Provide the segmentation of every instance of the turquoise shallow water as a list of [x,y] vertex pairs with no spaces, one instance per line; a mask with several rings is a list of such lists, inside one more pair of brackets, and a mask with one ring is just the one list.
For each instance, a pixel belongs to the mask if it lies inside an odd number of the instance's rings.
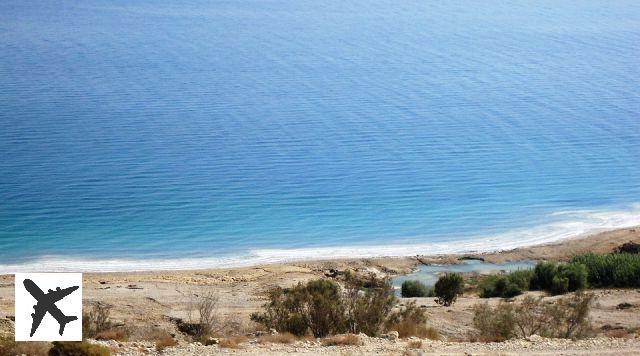
[[411,280],[416,280],[424,284],[429,287],[433,287],[443,273],[451,273],[449,272],[464,273],[475,272],[481,274],[492,274],[522,270],[531,269],[535,268],[535,263],[530,261],[520,261],[500,263],[489,263],[476,260],[466,260],[459,264],[451,265],[421,265],[413,272],[405,275],[401,275],[393,278],[392,282],[395,289],[399,293],[403,282]]
[[146,269],[248,264],[296,258],[439,252],[499,248],[566,237],[590,230],[640,224],[640,4],[636,1],[437,1],[85,1],[25,1],[0,3],[0,264],[2,271],[41,269]]

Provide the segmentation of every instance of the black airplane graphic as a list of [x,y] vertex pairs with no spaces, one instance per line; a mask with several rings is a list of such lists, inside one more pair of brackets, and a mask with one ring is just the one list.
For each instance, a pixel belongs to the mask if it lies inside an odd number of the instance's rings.
[[30,337],[32,337],[39,326],[44,316],[47,312],[56,319],[60,326],[59,333],[61,335],[63,334],[66,324],[74,320],[78,320],[77,316],[67,316],[54,304],[64,298],[79,288],[79,286],[74,286],[63,289],[59,287],[54,291],[50,289],[46,295],[31,279],[25,279],[23,283],[27,291],[37,300],[37,304],[34,307],[34,311],[31,315],[33,319]]

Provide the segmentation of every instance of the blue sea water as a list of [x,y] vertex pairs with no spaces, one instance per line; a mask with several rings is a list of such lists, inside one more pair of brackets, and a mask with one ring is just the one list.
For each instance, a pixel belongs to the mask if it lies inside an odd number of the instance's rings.
[[410,254],[500,248],[561,238],[590,230],[640,225],[640,1],[528,1],[192,0],[38,1],[0,1],[0,271],[43,269],[109,270],[225,266],[297,258],[391,254]]

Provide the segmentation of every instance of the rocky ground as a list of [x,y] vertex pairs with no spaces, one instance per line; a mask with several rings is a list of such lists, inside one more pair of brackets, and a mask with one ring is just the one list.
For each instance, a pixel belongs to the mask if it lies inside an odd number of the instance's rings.
[[233,354],[274,355],[312,355],[316,354],[331,355],[429,355],[433,354],[442,355],[578,355],[640,355],[640,339],[636,338],[627,339],[615,338],[596,338],[574,341],[563,339],[549,339],[538,337],[534,335],[528,340],[519,339],[498,343],[451,342],[412,338],[408,340],[398,340],[394,341],[380,338],[362,338],[362,346],[322,346],[321,341],[298,341],[290,345],[263,343],[258,343],[257,339],[248,341],[235,348],[222,348],[217,345],[205,346],[198,343],[190,343],[168,348],[161,352],[156,351],[152,343],[120,343],[113,341],[94,341],[112,349],[116,355],[169,355],[173,356]]

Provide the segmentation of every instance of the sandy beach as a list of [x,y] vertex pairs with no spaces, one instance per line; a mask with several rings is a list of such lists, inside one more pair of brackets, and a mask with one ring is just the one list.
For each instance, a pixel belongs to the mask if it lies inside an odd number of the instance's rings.
[[[635,227],[597,233],[537,246],[523,247],[512,250],[478,254],[327,260],[265,265],[240,268],[181,271],[126,272],[112,273],[89,273],[84,275],[83,297],[86,304],[102,302],[113,306],[110,318],[124,325],[135,326],[137,330],[154,327],[170,330],[180,337],[172,318],[189,319],[189,301],[194,296],[212,293],[219,297],[219,314],[241,321],[241,325],[249,331],[252,327],[249,317],[250,313],[258,310],[264,302],[263,293],[273,286],[289,286],[312,279],[324,277],[330,270],[368,272],[389,276],[408,273],[421,263],[458,263],[462,256],[480,258],[492,262],[527,260],[566,260],[576,254],[588,252],[609,252],[615,247],[629,241],[640,242],[640,228]],[[633,290],[596,290],[597,301],[592,314],[594,328],[598,330],[607,326],[630,328],[640,328],[640,319],[637,315],[640,307],[640,292]],[[429,324],[437,329],[446,341],[453,342],[463,340],[471,329],[471,306],[479,300],[478,296],[465,294],[452,308],[439,308],[431,298],[416,298],[417,302],[425,307],[429,316]],[[13,275],[2,275],[0,279],[0,330],[5,333],[12,333],[13,297]],[[615,306],[623,302],[629,303],[635,307],[618,311]],[[444,353],[448,346],[453,354],[460,351],[459,345],[449,346],[441,345]],[[492,298],[489,303],[497,303],[499,298]]]

